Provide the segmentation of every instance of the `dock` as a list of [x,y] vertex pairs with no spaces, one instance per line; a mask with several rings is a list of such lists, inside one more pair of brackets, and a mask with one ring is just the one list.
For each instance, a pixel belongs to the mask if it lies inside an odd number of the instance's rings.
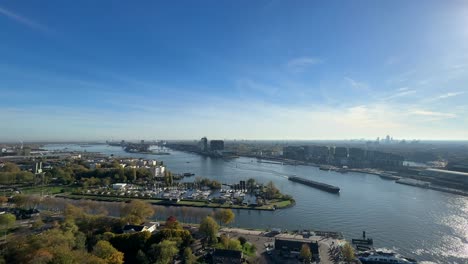
[[319,182],[301,178],[299,177],[294,176],[290,176],[289,178],[288,176],[288,180],[295,182],[301,183],[305,185],[319,189],[325,191],[333,193],[338,193],[340,192],[340,188],[336,186],[331,185]]

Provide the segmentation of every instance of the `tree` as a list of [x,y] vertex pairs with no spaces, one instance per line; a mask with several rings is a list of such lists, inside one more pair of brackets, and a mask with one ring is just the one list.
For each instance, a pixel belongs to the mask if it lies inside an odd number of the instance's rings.
[[206,236],[207,236],[209,242],[212,243],[216,242],[218,230],[219,230],[219,227],[215,220],[212,217],[208,216],[204,218],[200,224],[200,229],[199,227],[200,232]]
[[154,214],[155,212],[154,208],[149,203],[139,200],[132,200],[131,202],[122,206],[120,211],[121,219],[125,222],[127,222],[131,224],[140,224],[146,221],[146,219]]
[[269,199],[276,198],[280,193],[279,191],[276,187],[272,181],[271,181],[267,183],[266,188],[265,194],[267,199]]
[[223,233],[220,237],[220,247],[221,245],[223,249],[227,249],[229,245],[229,238],[224,234]]
[[152,247],[151,245],[153,254],[155,257],[156,263],[161,264],[167,264],[171,262],[174,257],[174,256],[178,254],[178,250],[176,246],[176,242],[168,240],[164,240],[158,244],[153,244]]
[[183,255],[184,264],[194,264],[196,263],[196,259],[195,254],[194,256],[190,247],[186,247],[184,250]]
[[20,169],[16,164],[9,162],[5,162],[3,166],[4,167],[0,167],[0,172],[11,172],[15,173],[20,171]]
[[243,245],[247,242],[247,241],[245,237],[240,236],[238,239],[242,246]]
[[242,247],[239,240],[235,239],[230,239],[228,245],[227,249],[231,250],[235,250],[242,251]]
[[309,263],[311,261],[312,255],[310,249],[310,248],[307,244],[303,244],[300,253],[300,255],[304,262],[305,263]]
[[124,253],[125,261],[128,263],[136,263],[136,257],[139,250],[144,250],[150,237],[151,237],[151,233],[147,231],[143,231],[145,232],[141,232],[126,234],[121,234],[113,236],[109,241],[117,250]]
[[16,220],[16,219],[15,215],[9,213],[5,213],[5,214],[0,215],[0,225],[7,229],[13,226]]
[[12,198],[11,197],[11,202],[15,204],[17,208],[18,207],[21,208],[25,206],[27,204],[28,200],[28,198],[24,195],[17,195]]
[[4,204],[4,203],[8,202],[8,198],[4,196],[0,196],[0,204]]
[[354,250],[350,244],[348,243],[346,243],[342,248],[342,253],[345,261],[349,263],[355,259],[355,255]]
[[253,191],[256,185],[256,183],[255,179],[251,178],[247,180],[246,185],[247,189],[251,192]]
[[220,209],[219,211],[218,209],[214,215],[215,219],[226,225],[234,221],[235,215],[231,209]]
[[141,250],[140,249],[137,253],[136,258],[137,263],[144,264],[149,264],[149,261],[145,253]]
[[165,228],[170,229],[182,229],[182,228],[178,222],[176,218],[177,217],[171,216],[169,217],[168,217],[165,224]]
[[37,220],[32,223],[32,228],[34,229],[38,229],[43,227],[44,226],[44,222],[43,222],[41,217],[40,216]]
[[105,260],[106,260],[107,263],[112,264],[123,264],[124,254],[113,247],[109,242],[104,240],[100,240],[95,246],[93,250],[93,253],[97,256]]

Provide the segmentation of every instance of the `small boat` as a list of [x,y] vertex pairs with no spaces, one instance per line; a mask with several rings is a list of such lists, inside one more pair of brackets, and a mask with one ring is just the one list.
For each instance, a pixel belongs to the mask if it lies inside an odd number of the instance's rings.
[[393,252],[371,251],[372,252],[368,252],[362,253],[359,259],[363,264],[380,264],[385,263],[406,264],[417,264],[417,261],[413,259],[404,257],[398,254]]

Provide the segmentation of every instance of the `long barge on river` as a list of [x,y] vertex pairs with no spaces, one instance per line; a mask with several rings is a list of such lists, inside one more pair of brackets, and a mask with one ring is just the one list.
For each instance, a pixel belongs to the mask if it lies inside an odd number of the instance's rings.
[[291,181],[301,183],[308,186],[312,187],[329,192],[334,193],[338,193],[340,192],[340,188],[339,187],[323,183],[310,180],[294,176],[290,176],[287,178]]

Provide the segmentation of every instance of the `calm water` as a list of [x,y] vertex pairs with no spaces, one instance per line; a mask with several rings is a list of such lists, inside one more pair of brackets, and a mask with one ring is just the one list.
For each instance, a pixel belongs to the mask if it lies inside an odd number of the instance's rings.
[[[290,230],[305,229],[327,230],[343,232],[347,239],[360,237],[363,230],[367,231],[368,236],[374,238],[375,246],[393,249],[405,255],[424,261],[439,263],[468,263],[468,197],[460,196],[398,184],[373,175],[356,173],[341,173],[321,171],[317,168],[308,166],[292,166],[262,163],[250,158],[240,158],[228,161],[207,158],[192,154],[173,151],[167,156],[132,154],[125,153],[121,148],[102,145],[98,145],[85,148],[75,145],[48,145],[47,149],[69,149],[126,156],[149,158],[163,160],[171,171],[178,173],[193,172],[198,176],[207,177],[225,183],[232,183],[253,178],[260,182],[273,181],[282,192],[293,196],[297,202],[294,207],[273,212],[266,212],[243,210],[236,210],[235,226],[258,228],[277,227]],[[338,186],[342,189],[338,196],[286,180],[288,175],[295,175]],[[172,213],[178,209],[174,208],[168,211]]]

